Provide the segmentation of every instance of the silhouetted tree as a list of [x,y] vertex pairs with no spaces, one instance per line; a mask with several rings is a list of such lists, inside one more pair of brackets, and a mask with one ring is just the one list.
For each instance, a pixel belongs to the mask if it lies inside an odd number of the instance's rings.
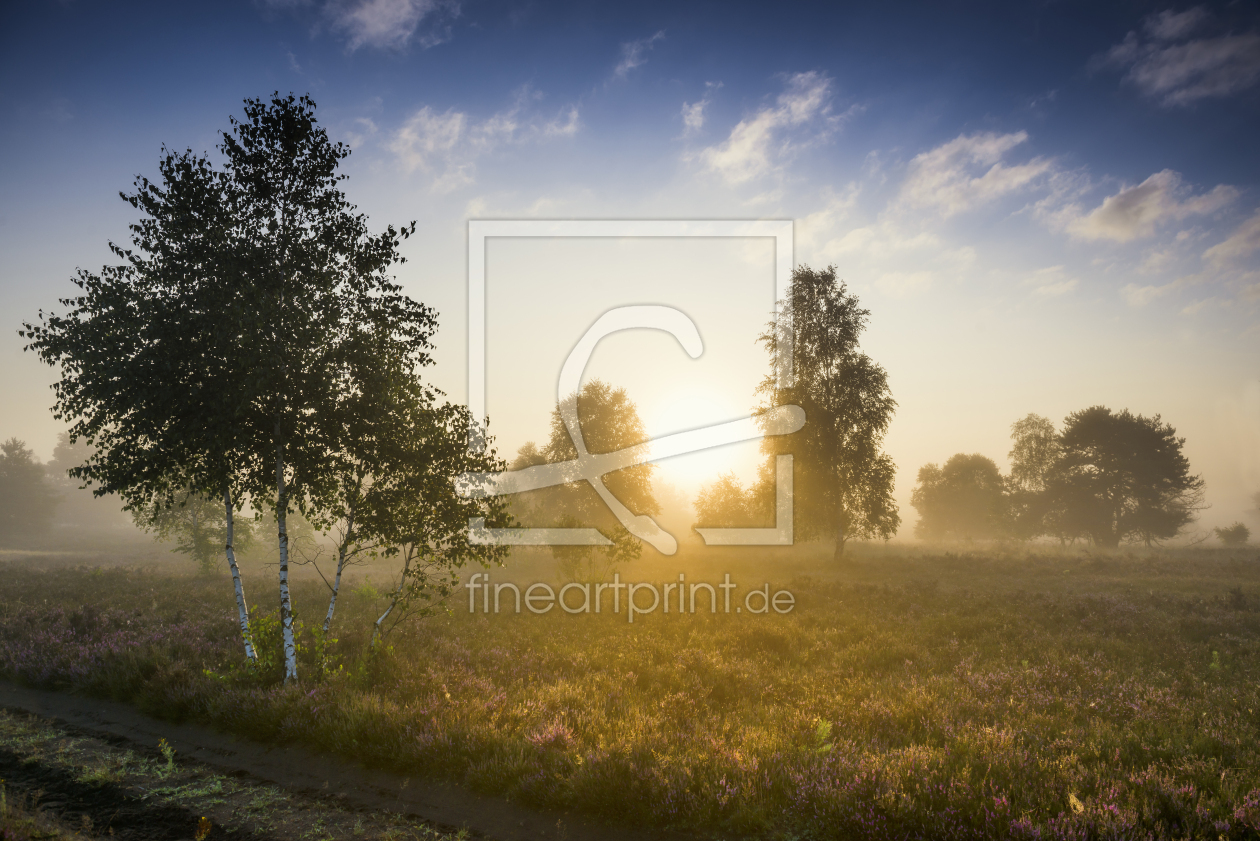
[[1003,533],[1005,501],[1005,484],[997,466],[991,459],[979,454],[960,454],[953,455],[942,467],[935,464],[924,465],[918,473],[918,486],[912,491],[912,504],[920,514],[915,529],[916,536],[929,539],[955,538],[968,540],[995,538]]
[[[556,546],[551,548],[567,575],[576,575],[579,570],[596,577],[617,563],[638,559],[643,545],[622,526],[591,486],[583,481],[543,490],[539,496],[539,505],[556,527],[596,527],[613,543],[608,547]],[[624,390],[598,380],[592,380],[583,386],[578,394],[568,398],[577,400],[577,416],[587,451],[592,454],[608,453],[647,443],[648,439],[636,407]],[[604,475],[604,482],[609,491],[635,514],[657,514],[660,509],[652,491],[652,464],[640,464]],[[541,453],[548,463],[564,462],[578,458],[558,405],[552,412],[549,441]]]
[[[794,530],[801,537],[829,537],[835,540],[834,558],[841,559],[846,542],[853,538],[892,537],[901,522],[893,496],[895,466],[881,446],[896,407],[883,369],[859,349],[859,339],[870,314],[836,277],[834,265],[820,272],[801,266],[794,270],[786,301],[780,302],[780,311],[760,339],[770,355],[771,370],[758,389],[763,398],[762,411],[793,404],[803,408],[807,419],[802,431],[786,436],[766,436],[762,450],[769,455],[794,454]],[[781,389],[775,367],[790,343],[795,383]],[[770,468],[762,472],[765,482],[774,474]]]
[[1052,422],[1043,416],[1031,414],[1011,425],[1011,435],[1013,446],[1009,454],[1011,465],[1006,506],[1007,529],[1015,538],[1030,539],[1046,532],[1048,512],[1046,489],[1046,480],[1060,453],[1058,434]]
[[1225,528],[1218,527],[1214,529],[1214,532],[1223,545],[1230,547],[1238,547],[1246,545],[1250,537],[1250,530],[1241,522],[1237,522]]
[[254,659],[248,613],[233,543],[233,518],[240,505],[251,368],[241,353],[245,322],[253,306],[246,298],[237,211],[227,179],[203,157],[163,151],[157,184],[138,176],[134,193],[121,196],[144,215],[131,228],[132,249],[109,245],[121,262],[96,274],[80,270],[74,281],[82,293],[60,302],[70,310],[64,315],[40,315],[40,324],[24,324],[21,333],[45,363],[61,369],[53,415],[71,422],[67,444],[84,445],[76,454],[81,460],[66,472],[92,489],[95,495],[119,494],[128,509],[151,510],[170,505],[190,488],[223,499],[226,526],[224,548],[233,577],[241,636],[247,658]]
[[[298,677],[289,580],[288,513],[298,511],[318,520],[344,493],[344,465],[351,460],[349,414],[376,409],[359,399],[364,371],[388,379],[411,377],[426,363],[436,319],[432,310],[406,297],[387,275],[410,228],[369,235],[366,222],[340,191],[337,168],[350,150],[330,141],[315,119],[313,101],[275,95],[270,101],[246,100],[244,117],[222,134],[223,171],[217,173],[203,157],[167,155],[160,186],[140,179],[129,201],[147,215],[132,231],[137,253],[115,249],[125,264],[78,277],[85,295],[64,302],[75,308],[69,316],[24,329],[45,361],[62,367],[57,415],[77,419],[71,433],[97,444],[97,454],[78,476],[100,481],[100,492],[118,491],[130,501],[168,500],[188,486],[222,495],[227,515],[246,493],[254,506],[275,512],[279,554],[280,608],[286,683]],[[247,616],[242,610],[242,632],[249,652]]]
[[15,437],[0,444],[0,544],[11,545],[46,535],[51,526],[58,498],[48,483],[44,469],[31,450]]
[[1194,512],[1201,503],[1203,480],[1190,473],[1189,463],[1183,452],[1184,438],[1177,438],[1175,428],[1162,422],[1159,416],[1148,418],[1125,411],[1117,414],[1100,405],[1068,415],[1059,442],[1061,453],[1046,477],[1046,494],[1054,528],[1065,538],[1085,536],[1099,546],[1114,547],[1122,541],[1138,540],[1148,544],[1176,536],[1195,516]]

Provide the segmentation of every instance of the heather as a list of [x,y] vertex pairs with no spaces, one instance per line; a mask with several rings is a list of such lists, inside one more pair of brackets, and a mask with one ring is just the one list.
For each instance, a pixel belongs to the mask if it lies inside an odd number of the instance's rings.
[[[707,563],[741,581],[768,576],[797,595],[797,608],[785,616],[650,614],[628,625],[623,615],[468,615],[466,601],[452,600],[450,612],[401,626],[378,657],[363,656],[370,623],[382,603],[383,571],[350,584],[328,641],[302,631],[303,683],[284,688],[274,654],[253,672],[243,667],[230,587],[224,580],[127,569],[36,570],[9,563],[0,576],[0,670],[23,683],[127,700],[161,717],[197,719],[245,736],[322,748],[372,765],[445,779],[520,801],[596,814],[616,823],[682,829],[719,837],[878,838],[1260,838],[1260,560],[1252,549],[1086,554],[1046,549],[934,553],[870,548],[840,566],[806,548],[781,558],[733,550]],[[624,574],[664,581],[688,559],[627,564]],[[320,584],[304,580],[294,591],[295,604],[320,617]],[[264,655],[279,644],[264,608],[255,612]]]

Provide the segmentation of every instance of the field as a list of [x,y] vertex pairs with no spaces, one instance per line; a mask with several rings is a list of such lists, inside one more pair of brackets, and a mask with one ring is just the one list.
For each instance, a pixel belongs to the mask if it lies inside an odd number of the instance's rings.
[[[1260,838],[1260,560],[1255,549],[1093,553],[1049,547],[940,551],[862,546],[840,567],[820,548],[806,546],[789,554],[713,549],[627,564],[619,572],[628,581],[720,581],[727,572],[743,593],[764,583],[793,592],[796,605],[788,614],[708,613],[705,594],[696,613],[595,614],[468,613],[467,590],[449,602],[450,612],[401,626],[381,657],[362,656],[371,621],[382,606],[386,570],[368,570],[350,583],[328,642],[304,632],[301,686],[284,688],[239,668],[229,581],[175,574],[167,568],[66,567],[15,557],[0,570],[0,672],[26,684],[127,700],[158,716],[199,721],[257,739],[306,744],[376,766],[458,782],[478,791],[598,817],[615,824],[681,830],[709,838]],[[555,564],[536,554],[491,572],[494,580],[544,581]],[[321,617],[326,601],[318,581],[302,580],[294,593],[303,618]],[[251,601],[272,604],[275,584],[262,576],[246,582]],[[255,610],[260,638],[271,634],[264,610]]]

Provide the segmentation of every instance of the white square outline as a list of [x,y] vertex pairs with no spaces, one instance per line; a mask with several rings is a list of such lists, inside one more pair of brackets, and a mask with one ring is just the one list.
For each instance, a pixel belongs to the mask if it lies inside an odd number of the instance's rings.
[[[470,412],[468,451],[474,455],[484,452],[486,441],[483,424],[486,418],[486,240],[491,237],[707,237],[767,237],[775,239],[775,320],[788,293],[794,259],[794,220],[468,220],[468,225],[468,246],[467,399]],[[706,529],[703,536],[707,544],[784,545],[792,544],[791,455],[778,459],[776,490],[776,527],[771,529]],[[563,531],[584,532],[593,530],[519,529],[486,530],[482,519],[470,520],[470,540],[477,542],[503,542],[518,545],[534,544],[546,533]],[[792,343],[790,335],[776,360],[776,377],[781,388],[792,385]]]

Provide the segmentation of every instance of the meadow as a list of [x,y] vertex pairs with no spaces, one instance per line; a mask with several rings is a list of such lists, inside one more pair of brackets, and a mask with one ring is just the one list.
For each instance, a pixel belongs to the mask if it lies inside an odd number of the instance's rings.
[[[261,740],[300,743],[380,767],[447,780],[523,802],[581,812],[621,825],[672,829],[719,838],[1260,838],[1260,557],[1255,548],[1095,552],[1041,546],[938,550],[861,545],[843,565],[831,563],[828,549],[806,546],[787,552],[712,549],[625,564],[621,577],[636,581],[721,580],[790,589],[797,602],[788,614],[707,613],[595,614],[470,614],[463,590],[444,613],[401,626],[378,657],[362,654],[388,578],[384,569],[363,571],[349,583],[329,641],[304,630],[300,686],[277,686],[275,654],[261,675],[242,671],[229,582],[159,568],[85,567],[56,569],[17,557],[0,567],[0,673],[25,684],[129,701],[157,716],[198,721]],[[260,641],[275,640],[270,577],[247,581]],[[525,553],[491,575],[497,580],[546,580],[554,561]],[[301,618],[316,626],[327,601],[317,580],[301,580],[294,591]]]

